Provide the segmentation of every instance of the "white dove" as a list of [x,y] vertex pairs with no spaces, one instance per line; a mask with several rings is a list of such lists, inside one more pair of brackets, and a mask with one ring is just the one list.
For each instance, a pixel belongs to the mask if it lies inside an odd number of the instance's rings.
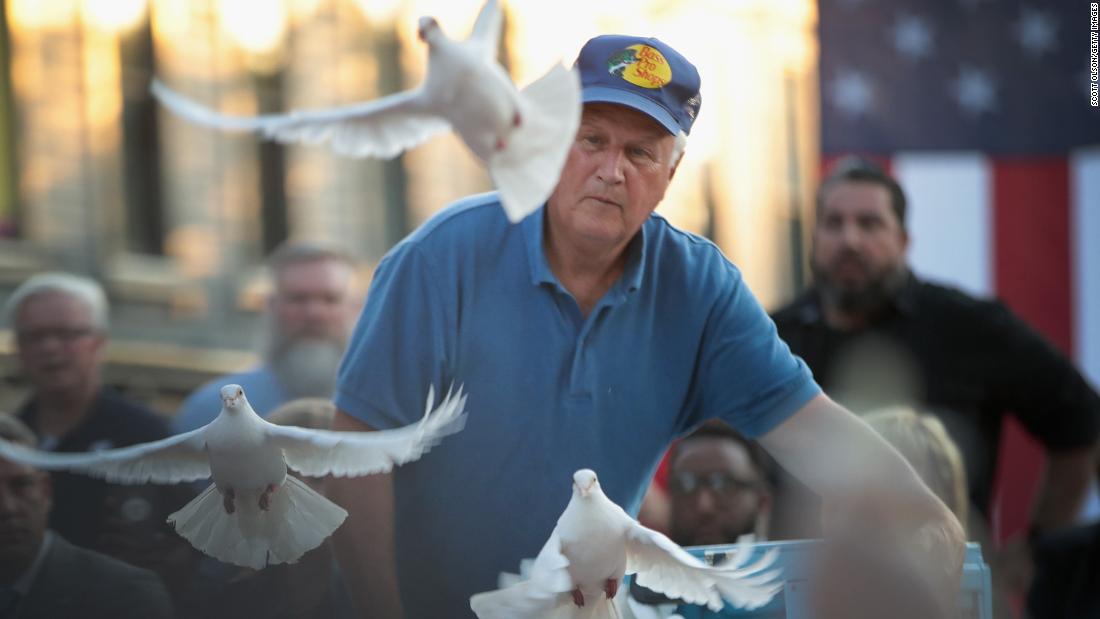
[[636,573],[639,585],[691,604],[703,604],[716,612],[724,606],[723,598],[736,606],[750,609],[764,606],[782,587],[778,570],[765,571],[777,558],[776,550],[771,551],[755,563],[746,566],[749,552],[736,552],[730,561],[718,566],[708,566],[688,553],[664,535],[642,526],[604,494],[593,470],[581,469],[573,475],[573,496],[532,566],[529,579],[498,590],[471,596],[470,606],[480,619],[579,619],[601,619],[621,616],[615,601],[624,574]]
[[306,552],[320,545],[346,518],[347,512],[286,471],[290,468],[304,476],[358,476],[390,471],[394,465],[416,460],[446,436],[462,430],[466,397],[461,390],[447,394],[433,412],[434,391],[429,387],[426,412],[421,421],[402,428],[377,432],[340,432],[275,425],[261,418],[251,407],[240,385],[221,387],[222,411],[211,423],[192,431],[153,442],[123,448],[83,453],[57,453],[35,450],[0,439],[0,457],[46,470],[66,470],[103,478],[112,483],[177,483],[213,477],[213,484],[168,519],[178,533],[200,550],[224,562],[260,569],[270,564],[294,563]]
[[223,115],[175,93],[156,79],[152,84],[152,92],[168,109],[193,122],[225,130],[257,131],[270,140],[317,144],[328,140],[335,152],[349,156],[391,158],[452,127],[476,156],[486,163],[510,222],[517,222],[538,208],[549,196],[557,182],[579,123],[581,109],[579,77],[559,64],[520,92],[497,60],[502,17],[497,0],[486,1],[468,38],[462,42],[446,38],[434,17],[422,17],[419,23],[419,37],[429,45],[426,78],[417,88],[371,101],[334,108],[249,117]]

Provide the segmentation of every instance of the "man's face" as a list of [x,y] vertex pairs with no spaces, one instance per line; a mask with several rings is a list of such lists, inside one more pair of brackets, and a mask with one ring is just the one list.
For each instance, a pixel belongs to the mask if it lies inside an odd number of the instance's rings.
[[548,202],[548,215],[551,234],[563,234],[571,245],[605,246],[609,248],[625,244],[632,238],[662,199],[675,171],[677,162],[672,160],[675,138],[657,122],[641,112],[619,105],[597,103],[585,105],[576,139],[570,150],[559,181]]
[[838,183],[827,191],[814,228],[811,264],[817,282],[826,294],[846,309],[857,310],[878,305],[904,271],[908,237],[891,206],[889,191],[881,185],[862,181],[846,181]]
[[346,264],[337,260],[320,259],[285,265],[277,275],[271,307],[278,339],[284,343],[306,340],[317,340],[343,343],[351,328],[354,318],[354,306],[351,300],[352,269]]
[[98,373],[105,336],[92,325],[90,308],[80,300],[66,293],[49,291],[33,295],[23,302],[16,315],[15,332],[21,364],[29,382],[37,392],[65,391],[94,384]]
[[38,549],[47,526],[52,497],[50,479],[45,473],[27,466],[0,459],[0,574],[16,576],[28,567]]
[[764,534],[763,526],[770,512],[771,499],[764,478],[743,445],[729,438],[717,437],[700,437],[686,440],[678,449],[670,470],[669,487],[672,539],[682,545],[701,545],[733,543],[742,535],[751,533]]

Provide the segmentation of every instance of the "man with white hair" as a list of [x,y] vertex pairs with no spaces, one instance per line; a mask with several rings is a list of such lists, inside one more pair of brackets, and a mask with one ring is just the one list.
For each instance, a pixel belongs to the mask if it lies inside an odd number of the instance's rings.
[[356,306],[352,293],[355,271],[355,262],[348,253],[325,244],[313,242],[295,242],[282,245],[273,252],[269,259],[273,290],[268,302],[269,331],[262,364],[247,370],[214,379],[191,394],[182,405],[173,421],[174,432],[181,433],[203,426],[216,418],[221,406],[218,390],[225,384],[239,384],[245,389],[252,405],[259,414],[266,415],[285,402],[304,397],[331,397],[334,388],[337,369],[355,318]]
[[[119,447],[160,439],[170,435],[167,422],[152,411],[126,399],[102,383],[101,370],[107,339],[109,305],[102,287],[93,280],[68,273],[52,272],[35,275],[18,287],[6,301],[6,316],[14,337],[23,374],[30,388],[29,398],[18,410],[18,417],[38,435],[40,448],[60,452],[78,452]],[[131,488],[109,484],[86,476],[58,472],[53,477],[53,504],[49,525],[72,543],[115,555],[119,554],[111,539],[119,539],[110,523],[118,521],[124,512],[134,524],[148,521],[154,530],[161,526],[160,517],[170,505],[161,506],[157,494],[131,494]]]
[[444,209],[396,246],[379,265],[336,385],[334,429],[359,431],[403,426],[420,417],[426,387],[464,384],[469,391],[469,423],[426,456],[389,474],[330,480],[328,492],[349,510],[349,518],[336,534],[336,550],[361,612],[372,617],[470,618],[469,596],[495,587],[498,575],[539,552],[569,498],[568,480],[578,468],[597,469],[606,496],[633,514],[668,443],[712,417],[727,421],[837,505],[866,489],[884,487],[874,511],[939,568],[937,590],[945,601],[954,599],[963,553],[961,526],[897,453],[854,416],[822,394],[805,365],[791,354],[736,269],[710,241],[677,229],[655,212],[675,173],[701,103],[699,73],[685,57],[659,39],[606,34],[587,41],[577,58],[583,105],[580,125],[555,189],[543,207],[513,226],[505,219],[496,194],[470,197]]

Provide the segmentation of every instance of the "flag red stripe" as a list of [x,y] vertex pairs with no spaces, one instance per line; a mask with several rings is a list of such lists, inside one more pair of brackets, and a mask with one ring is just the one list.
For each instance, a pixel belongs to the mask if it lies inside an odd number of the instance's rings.
[[995,270],[995,287],[999,296],[1016,312],[1042,333],[1072,359],[1073,354],[1070,237],[1069,178],[1068,162],[1063,158],[995,161],[993,178]]
[[[1059,158],[996,160],[993,166],[994,281],[997,293],[1013,310],[1069,356],[1073,352],[1070,238],[1069,175],[1067,160]],[[1043,448],[1025,433],[1019,423],[1011,421],[1005,424],[1001,440],[996,499],[997,505],[995,527],[998,539],[1004,540],[1026,531],[1030,505],[1043,465]]]

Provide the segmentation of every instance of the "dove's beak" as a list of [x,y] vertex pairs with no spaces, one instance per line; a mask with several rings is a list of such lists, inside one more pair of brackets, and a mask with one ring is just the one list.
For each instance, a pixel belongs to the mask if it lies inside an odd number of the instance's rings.
[[418,29],[418,38],[423,41],[427,42],[427,35],[428,31],[438,26],[435,18],[421,18]]

